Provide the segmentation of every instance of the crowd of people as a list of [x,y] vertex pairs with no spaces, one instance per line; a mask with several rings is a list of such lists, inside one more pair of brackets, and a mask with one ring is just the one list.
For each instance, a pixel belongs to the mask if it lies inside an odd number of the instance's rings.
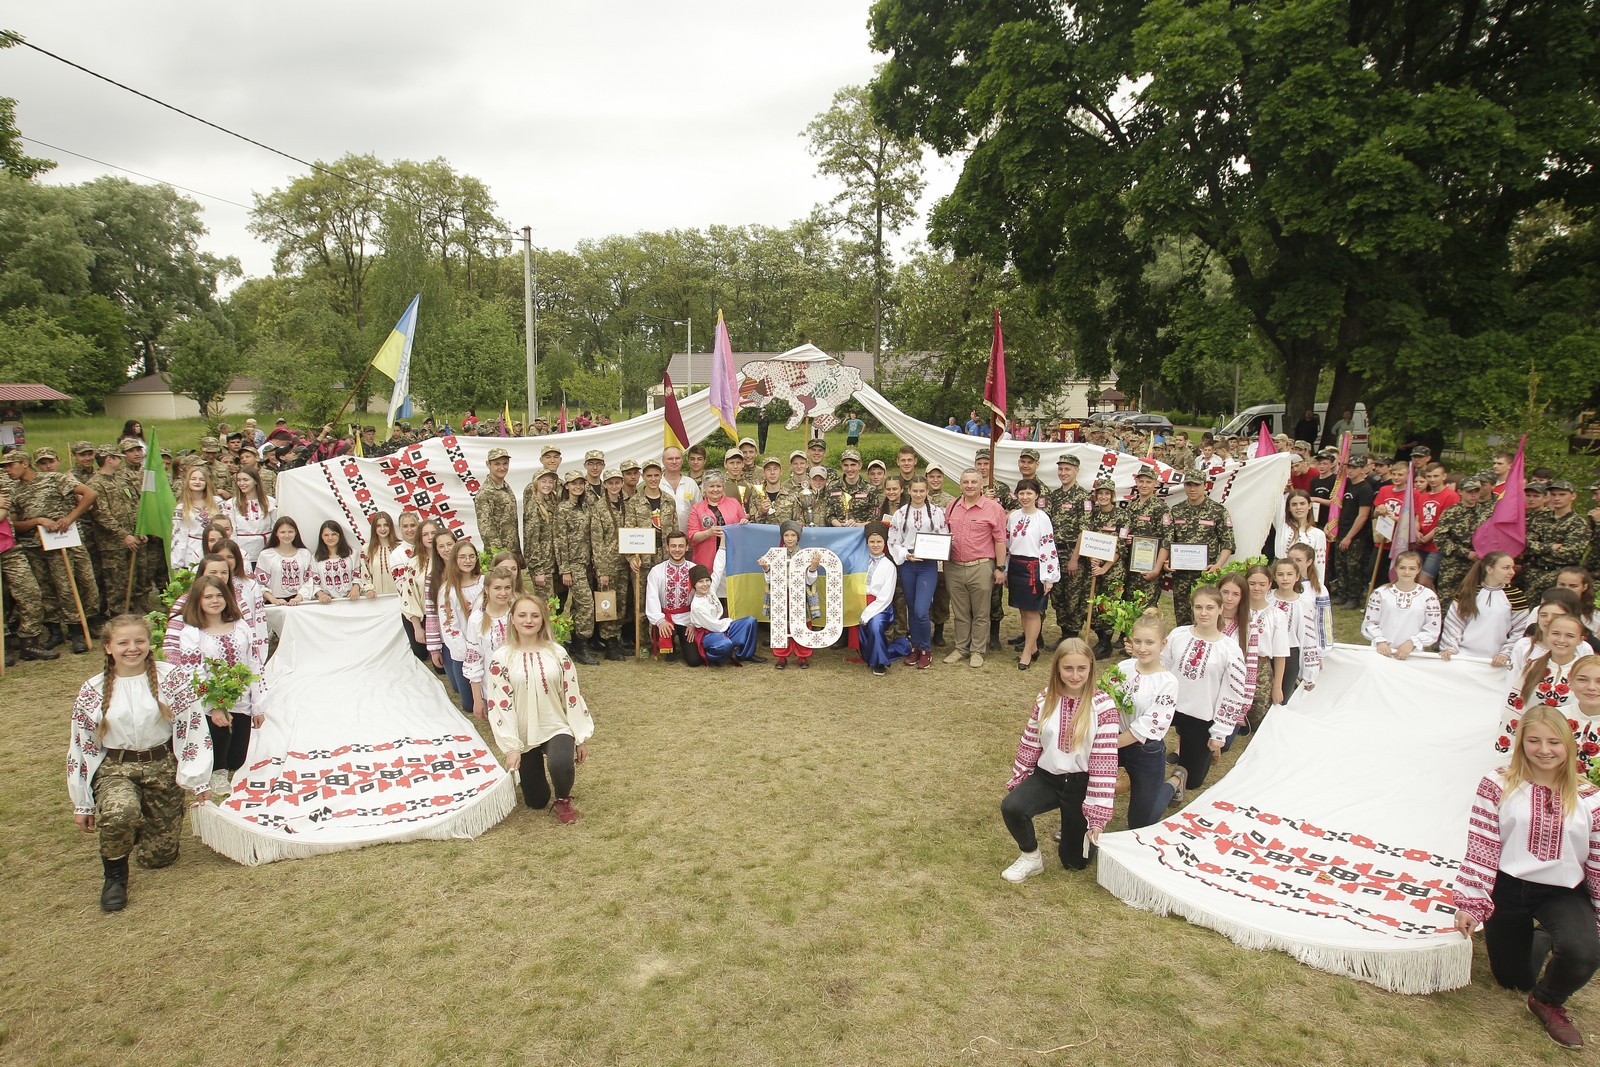
[[[70,471],[48,450],[5,453],[0,498],[18,541],[4,556],[23,657],[55,656],[54,642],[83,643],[65,603],[105,617],[105,671],[85,685],[75,709],[71,791],[80,824],[99,827],[108,910],[124,904],[133,824],[157,827],[137,838],[140,863],[157,867],[176,855],[172,797],[189,788],[200,799],[225,794],[271,704],[258,680],[224,708],[202,708],[192,689],[215,664],[246,666],[257,679],[268,652],[266,606],[393,596],[397,623],[416,657],[441,673],[464,713],[484,719],[522,777],[526,803],[575,821],[572,787],[592,726],[576,667],[651,653],[692,668],[766,664],[758,620],[727,614],[725,529],[746,522],[778,527],[763,568],[798,551],[807,526],[858,527],[868,550],[866,609],[837,645],[876,674],[943,664],[981,669],[999,648],[1003,612],[1017,612],[1016,668],[1045,663],[1046,682],[1029,713],[1001,814],[1021,853],[1003,876],[1019,883],[1045,868],[1033,818],[1060,810],[1059,861],[1081,869],[1110,818],[1117,768],[1129,773],[1128,827],[1149,826],[1203,782],[1217,757],[1300,687],[1315,686],[1338,605],[1362,610],[1361,633],[1378,655],[1403,661],[1419,650],[1480,658],[1506,670],[1505,720],[1495,743],[1510,764],[1481,787],[1468,858],[1455,889],[1464,933],[1484,922],[1497,980],[1531,990],[1529,1006],[1560,1042],[1576,1035],[1561,1004],[1600,964],[1600,939],[1566,912],[1600,893],[1600,801],[1585,774],[1600,750],[1600,622],[1589,564],[1600,557],[1600,506],[1583,515],[1568,481],[1509,483],[1510,455],[1483,471],[1455,472],[1433,455],[1347,457],[1283,437],[1277,448],[1294,455],[1281,509],[1264,546],[1237,544],[1228,510],[1207,495],[1210,483],[1251,457],[1255,443],[1223,439],[1152,441],[1128,495],[1105,477],[1083,486],[1075,454],[1057,454],[1054,486],[1039,478],[1040,450],[1023,448],[1015,485],[994,479],[988,448],[958,472],[902,446],[892,467],[846,446],[831,465],[824,437],[780,458],[747,437],[717,458],[698,445],[639,462],[590,451],[570,459],[547,441],[534,469],[514,470],[508,450],[493,447],[476,501],[477,529],[456,534],[418,513],[376,514],[362,537],[329,520],[310,538],[275,504],[270,442],[246,448],[212,437],[171,472],[178,501],[170,544],[154,552],[131,532],[143,442],[133,433],[114,446],[74,445]],[[196,576],[167,619],[165,663],[155,659],[144,619],[118,613],[119,588],[146,608],[159,576],[192,569]],[[1477,555],[1471,538],[1505,492],[1526,494],[1527,549]],[[820,643],[781,627],[767,635],[773,670],[808,669]],[[81,555],[38,551],[33,527],[59,532],[77,522],[88,529]],[[1414,500],[1417,538],[1388,559],[1402,500]],[[819,621],[814,566],[787,617]],[[621,554],[619,529],[652,530],[652,551]],[[1101,593],[1135,605],[1131,625],[1093,605]],[[1175,624],[1169,631],[1159,607],[1170,591]],[[572,628],[563,646],[553,638],[557,619]]]

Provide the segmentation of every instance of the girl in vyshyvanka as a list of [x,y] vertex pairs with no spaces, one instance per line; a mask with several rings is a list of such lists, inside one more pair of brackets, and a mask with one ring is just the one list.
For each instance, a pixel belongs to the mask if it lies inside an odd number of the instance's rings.
[[1024,641],[1017,665],[1020,670],[1029,669],[1038,656],[1043,609],[1055,584],[1060,580],[1060,567],[1051,518],[1036,507],[1043,486],[1034,478],[1022,478],[1013,490],[1019,506],[1007,516],[1008,557],[1007,578],[1008,601],[1020,613]]
[[1311,563],[1307,570],[1314,573],[1318,589],[1324,585],[1327,559],[1327,538],[1325,532],[1315,525],[1312,514],[1312,498],[1308,492],[1294,488],[1286,494],[1283,513],[1275,524],[1275,555],[1279,558],[1287,557],[1291,549],[1304,544],[1310,554]]
[[1176,774],[1163,782],[1167,766],[1166,737],[1177,709],[1177,679],[1159,660],[1165,636],[1160,614],[1147,612],[1134,622],[1126,639],[1130,656],[1117,664],[1121,688],[1131,708],[1131,715],[1119,709],[1118,764],[1127,770],[1129,778],[1128,829],[1136,829],[1157,822],[1170,804],[1183,802],[1183,780]]
[[930,500],[928,483],[921,475],[910,478],[907,503],[893,513],[888,523],[888,552],[899,566],[899,583],[905,594],[913,656],[905,662],[922,670],[930,668],[933,643],[932,605],[939,578],[939,562],[932,559],[922,559],[914,554],[920,534],[949,535],[945,509]]
[[[1545,633],[1550,621],[1561,615],[1579,616],[1579,602],[1573,592],[1553,586],[1541,594],[1533,623],[1525,634],[1513,644],[1508,667],[1509,676],[1514,684],[1523,677],[1528,663],[1549,651]],[[1577,655],[1589,655],[1597,650],[1584,640],[1577,650]]]
[[1514,731],[1516,715],[1527,707],[1540,704],[1563,710],[1574,700],[1568,678],[1575,663],[1588,653],[1578,651],[1583,647],[1581,621],[1574,615],[1557,615],[1550,620],[1545,629],[1548,651],[1529,662],[1519,678],[1513,678],[1511,687],[1506,697],[1506,714],[1511,720],[1510,730]]
[[397,592],[395,565],[399,564],[403,570],[405,559],[404,546],[395,530],[394,522],[387,513],[379,511],[369,519],[369,538],[361,560],[360,584],[367,598],[392,595]]
[[1192,592],[1193,624],[1175,628],[1168,636],[1161,652],[1161,662],[1178,679],[1177,710],[1172,723],[1178,738],[1179,789],[1199,787],[1250,704],[1253,689],[1247,687],[1245,654],[1239,639],[1225,636],[1217,625],[1222,608],[1222,596],[1216,588],[1201,585]]
[[[1600,611],[1596,605],[1596,591],[1592,575],[1587,568],[1580,566],[1568,566],[1560,569],[1556,576],[1556,588],[1572,591],[1578,599],[1578,614],[1583,621],[1586,632],[1586,641],[1593,647],[1597,645],[1597,637],[1600,633]],[[1600,560],[1591,558],[1589,562],[1600,566]]]
[[1438,596],[1434,591],[1418,582],[1422,564],[1420,552],[1406,551],[1394,558],[1395,580],[1374,590],[1368,599],[1361,632],[1380,655],[1404,660],[1413,652],[1430,646],[1439,639],[1442,627],[1442,616]]
[[256,563],[255,578],[261,584],[264,597],[270,605],[291,605],[301,603],[303,594],[309,593],[312,553],[304,546],[298,526],[293,518],[284,515],[275,523],[270,544],[261,553]]
[[1312,547],[1304,544],[1296,544],[1289,549],[1288,557],[1297,564],[1301,575],[1300,592],[1312,600],[1317,626],[1318,648],[1324,653],[1334,645],[1334,636],[1330,590],[1321,582],[1320,573],[1315,565]]
[[495,567],[484,579],[483,603],[473,613],[464,631],[465,651],[462,667],[463,674],[470,686],[472,698],[468,707],[463,709],[481,720],[486,718],[486,706],[483,687],[488,662],[505,640],[511,623],[510,611],[512,602],[518,593],[516,571]]
[[[1575,757],[1579,778],[1587,778],[1591,764],[1600,764],[1600,655],[1589,654],[1580,657],[1571,664],[1566,676],[1566,693],[1560,694],[1567,698],[1564,704],[1545,704],[1564,714],[1573,732],[1576,745]],[[1511,751],[1512,739],[1522,718],[1516,709],[1509,709],[1495,740],[1495,751],[1504,757]],[[1534,706],[1541,706],[1536,699]]]
[[232,538],[238,543],[247,563],[253,568],[260,553],[266,546],[273,526],[278,516],[276,500],[265,492],[258,474],[250,470],[243,469],[234,474],[235,490],[233,498],[222,503],[222,512],[231,519],[233,527]]
[[317,602],[325,604],[344,599],[355,600],[361,597],[360,573],[362,560],[352,551],[342,524],[329,519],[321,525],[311,571],[311,585]]
[[1286,702],[1301,684],[1308,689],[1313,689],[1320,670],[1321,652],[1316,606],[1313,597],[1300,589],[1301,579],[1299,566],[1292,559],[1283,558],[1274,561],[1269,569],[1275,586],[1268,599],[1279,615],[1288,649],[1281,685],[1282,702]]
[[172,571],[193,567],[204,555],[204,534],[211,521],[221,510],[221,500],[215,494],[205,467],[199,463],[184,469],[181,485],[177,498],[170,541],[169,564]]
[[179,857],[185,790],[193,791],[197,804],[209,800],[213,753],[203,708],[186,675],[176,664],[158,662],[152,654],[149,624],[137,615],[118,615],[99,634],[106,661],[103,672],[84,682],[73,705],[67,765],[67,787],[77,825],[85,834],[97,834],[103,871],[100,908],[111,913],[126,907],[130,857],[147,869],[169,866]]
[[252,729],[261,725],[267,712],[266,691],[260,680],[261,666],[249,624],[244,621],[227,580],[208,575],[195,581],[184,609],[184,626],[174,663],[195,682],[204,681],[211,663],[248,667],[257,677],[230,708],[208,708],[214,763],[211,786],[214,793],[226,794],[237,771],[245,764]]
[[[413,656],[423,663],[430,663],[426,624],[430,574],[438,525],[431,520],[424,521],[408,511],[402,514],[399,524],[401,536],[406,545],[402,552],[404,566],[396,569],[395,578],[401,616],[401,624]],[[408,518],[416,519],[415,523],[407,523]]]
[[1583,1048],[1583,1038],[1564,1008],[1570,997],[1590,980],[1600,963],[1600,938],[1597,934],[1596,912],[1600,897],[1600,795],[1578,775],[1573,732],[1557,708],[1536,705],[1523,716],[1511,740],[1509,765],[1480,779],[1468,824],[1468,839],[1452,890],[1456,930],[1469,939],[1481,923],[1491,970],[1498,985],[1528,994],[1526,1004],[1551,1039],[1566,1048]]
[[246,567],[242,552],[237,543],[231,540],[224,540],[215,546],[215,551],[206,557],[202,564],[217,558],[225,559],[229,567],[227,577],[242,617],[250,627],[258,661],[264,664],[268,654],[270,636],[266,611],[266,601],[260,584]]
[[1440,659],[1447,661],[1458,653],[1490,660],[1492,666],[1504,667],[1509,664],[1513,647],[1523,635],[1531,613],[1526,596],[1511,584],[1515,571],[1515,560],[1505,552],[1493,551],[1475,562],[1466,574],[1445,615],[1439,645]]
[[473,612],[477,608],[483,587],[480,556],[475,545],[466,540],[454,542],[449,561],[433,591],[437,614],[442,664],[464,711],[470,711],[473,705],[472,693],[462,667],[466,652],[465,631]]
[[1248,567],[1245,576],[1252,631],[1257,635],[1258,647],[1257,673],[1255,677],[1250,710],[1246,713],[1251,729],[1258,728],[1268,708],[1284,702],[1283,681],[1289,650],[1285,619],[1270,601],[1272,581],[1269,569],[1259,565]]
[[546,603],[539,597],[522,593],[511,604],[512,624],[505,642],[490,659],[484,687],[485,701],[496,745],[502,749],[506,769],[520,773],[523,796],[528,807],[541,810],[553,803],[554,816],[565,825],[580,817],[572,799],[576,768],[586,761],[586,743],[595,727],[579,687],[576,669],[570,656],[555,640]]
[[894,617],[892,607],[897,580],[894,563],[885,553],[887,532],[881,523],[875,521],[867,524],[864,529],[869,555],[867,574],[866,604],[861,613],[859,635],[862,657],[877,677],[884,677],[894,656],[908,650],[903,638],[891,643],[886,632],[887,627]]

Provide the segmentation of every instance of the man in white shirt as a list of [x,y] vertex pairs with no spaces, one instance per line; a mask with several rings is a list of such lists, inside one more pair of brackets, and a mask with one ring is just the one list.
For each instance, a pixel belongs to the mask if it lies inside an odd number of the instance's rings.
[[[681,648],[684,663],[692,667],[701,665],[701,657],[695,644],[687,639],[686,632],[694,591],[690,575],[691,565],[687,558],[688,544],[686,535],[680,530],[669,534],[665,543],[666,559],[652,568],[647,577],[645,607],[646,617],[654,631],[657,649],[668,662],[676,662]],[[681,451],[678,458],[681,466]]]
[[675,446],[669,446],[664,449],[662,461],[663,472],[661,484],[664,491],[671,495],[675,504],[679,529],[684,529],[690,509],[699,500],[699,486],[683,472],[684,462],[683,451]]

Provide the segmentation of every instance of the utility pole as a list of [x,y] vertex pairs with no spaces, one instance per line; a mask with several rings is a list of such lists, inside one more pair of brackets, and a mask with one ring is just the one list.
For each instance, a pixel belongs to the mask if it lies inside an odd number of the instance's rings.
[[533,420],[538,417],[538,398],[536,377],[537,323],[535,304],[536,281],[531,252],[531,226],[524,226],[522,230],[524,247],[526,367],[526,380],[529,408],[528,417],[530,428]]

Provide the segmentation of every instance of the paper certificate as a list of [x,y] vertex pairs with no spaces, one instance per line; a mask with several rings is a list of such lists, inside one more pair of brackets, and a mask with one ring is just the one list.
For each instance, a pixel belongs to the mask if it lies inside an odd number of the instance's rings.
[[1208,565],[1208,550],[1205,544],[1172,544],[1170,548],[1170,568],[1175,571],[1204,571]]
[[1160,539],[1140,536],[1132,539],[1129,568],[1132,572],[1144,573],[1155,569],[1160,545]]
[[80,547],[82,542],[77,524],[73,522],[64,533],[53,533],[39,526],[38,531],[43,549],[47,551]]
[[1078,553],[1081,557],[1101,561],[1113,561],[1117,558],[1118,540],[1115,534],[1084,531],[1080,533]]
[[929,532],[918,532],[911,554],[923,560],[948,561],[950,557],[952,535]]
[[624,555],[635,554],[653,554],[655,550],[655,529],[648,527],[642,528],[618,528],[619,552]]
[[1397,522],[1395,518],[1387,515],[1382,515],[1375,518],[1373,524],[1373,532],[1376,540],[1386,543],[1392,542]]

